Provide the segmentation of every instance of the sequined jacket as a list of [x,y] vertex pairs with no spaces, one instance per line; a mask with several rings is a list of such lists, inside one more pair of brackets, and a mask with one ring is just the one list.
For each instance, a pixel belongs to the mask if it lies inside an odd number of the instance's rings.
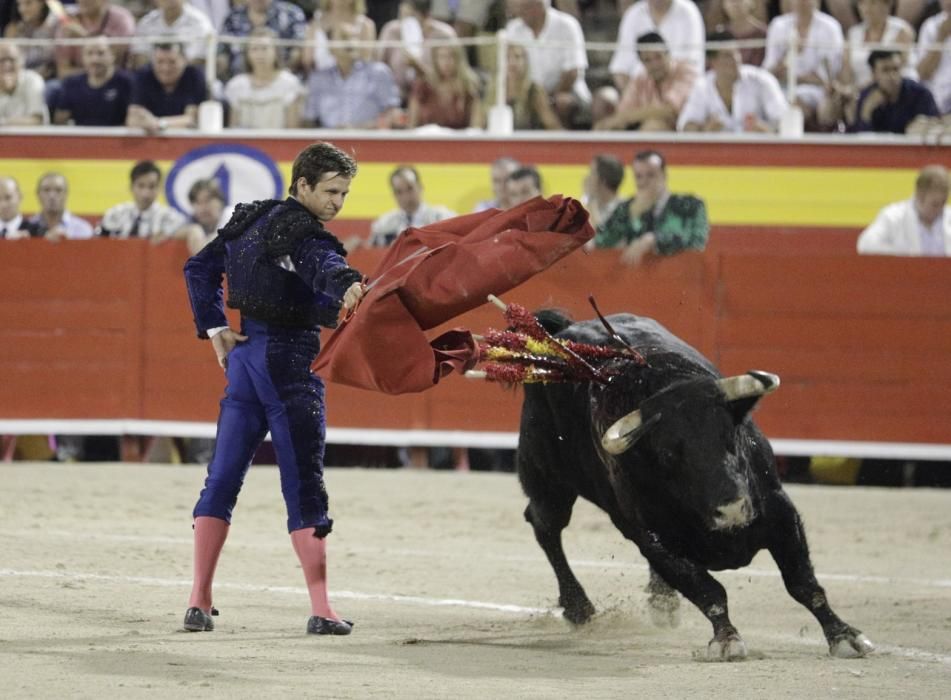
[[226,274],[228,282],[227,306],[240,310],[242,315],[267,323],[287,327],[310,328],[318,326],[335,327],[344,293],[351,284],[361,279],[360,273],[346,264],[344,247],[305,207],[291,197],[284,201],[264,200],[239,205],[216,239],[187,261],[184,272],[190,302],[199,338],[207,338],[207,329],[228,325],[224,312],[222,280]]

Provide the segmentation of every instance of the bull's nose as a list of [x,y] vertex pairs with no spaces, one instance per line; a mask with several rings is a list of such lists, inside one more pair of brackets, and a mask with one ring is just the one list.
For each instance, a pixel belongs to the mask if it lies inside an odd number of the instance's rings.
[[745,525],[751,520],[752,514],[752,508],[748,497],[742,497],[732,502],[720,506],[717,510],[718,515],[714,519],[714,525],[716,529],[731,529],[741,527]]

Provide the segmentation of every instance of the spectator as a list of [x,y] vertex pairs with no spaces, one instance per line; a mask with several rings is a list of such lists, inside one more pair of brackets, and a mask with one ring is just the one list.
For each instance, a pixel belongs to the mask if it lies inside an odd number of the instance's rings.
[[919,82],[902,77],[901,70],[903,59],[899,51],[872,51],[868,59],[874,81],[860,93],[856,109],[856,120],[852,130],[899,133],[905,133],[909,125],[919,117],[940,117],[939,112],[931,92]]
[[151,63],[134,73],[131,101],[126,123],[129,127],[140,128],[152,135],[163,132],[169,128],[194,128],[197,124],[198,105],[207,98],[207,89],[203,73],[197,67],[187,64],[181,43],[155,44]]
[[583,202],[589,213],[592,226],[596,227],[608,220],[620,202],[618,192],[624,177],[624,167],[622,162],[614,156],[609,154],[597,154],[592,160],[583,184],[584,198]]
[[[722,46],[707,49],[711,70],[696,84],[679,116],[677,127],[679,131],[734,132],[751,132],[768,133],[777,131],[781,117],[789,107],[775,75],[762,68],[742,64],[740,50]],[[727,31],[710,35],[707,42],[727,42],[735,39]]]
[[585,70],[588,64],[584,36],[578,20],[566,13],[553,9],[549,0],[513,0],[515,18],[507,23],[506,32],[509,42],[526,44],[529,61],[529,68],[532,80],[543,88],[553,101],[555,111],[561,123],[567,126],[590,124],[590,111],[591,95],[585,80]]
[[433,124],[454,129],[462,129],[481,124],[480,82],[478,77],[469,64],[464,48],[459,44],[433,47],[431,66],[421,66],[421,73],[414,83],[408,109],[408,126],[412,128],[422,125]]
[[7,126],[29,126],[49,123],[48,111],[44,98],[44,82],[42,77],[34,71],[22,68],[22,57],[17,46],[7,41],[0,41],[0,128]]
[[230,106],[228,123],[230,127],[283,129],[300,127],[300,112],[303,95],[303,86],[296,76],[281,67],[280,55],[274,43],[275,33],[266,27],[260,27],[252,31],[246,50],[245,64],[249,66],[249,72],[236,75],[225,86],[224,95]]
[[[335,59],[327,44],[329,33],[338,27],[347,24],[355,25],[359,29],[358,38],[363,41],[373,41],[377,38],[376,25],[366,14],[366,4],[364,0],[320,0],[319,5],[306,29],[308,42],[303,51],[303,66],[306,71],[329,68],[335,65]],[[359,47],[360,58],[365,61],[372,60],[374,50],[370,47]]]
[[[951,113],[951,0],[939,0],[942,12],[928,19],[922,24],[919,34],[919,59],[917,67],[920,79],[933,95],[939,110],[943,114]],[[937,49],[929,48],[932,46],[941,46]]]
[[153,161],[146,160],[135,163],[130,173],[130,187],[133,197],[133,201],[116,205],[106,211],[98,229],[99,235],[117,238],[149,238],[152,243],[161,243],[177,235],[186,223],[185,218],[177,211],[157,201],[162,177],[161,171]]
[[28,226],[33,237],[44,237],[48,240],[55,241],[66,239],[87,239],[93,236],[93,228],[87,221],[70,213],[67,208],[68,186],[66,177],[59,173],[51,172],[41,176],[37,184],[37,196],[41,206],[41,211],[29,219]]
[[[332,48],[337,63],[333,67],[312,72],[308,80],[304,120],[309,123],[328,128],[389,128],[393,126],[401,126],[405,116],[400,108],[400,97],[398,87],[389,68],[382,62],[366,62],[361,59],[358,48],[347,46]],[[331,39],[338,41],[357,39],[360,29],[355,25],[350,24],[338,27],[331,32]]]
[[948,256],[951,252],[951,209],[947,204],[949,193],[949,172],[944,166],[931,165],[922,169],[917,176],[913,198],[888,205],[881,210],[872,224],[863,231],[857,242],[857,249],[860,254],[873,254],[919,256]]
[[668,256],[689,249],[703,250],[708,237],[708,226],[704,201],[692,195],[670,193],[667,186],[666,162],[658,151],[646,150],[636,154],[632,166],[636,187],[636,197],[621,202],[607,222],[598,227],[595,238],[595,246],[601,248],[622,248],[621,261],[635,266],[653,255]]
[[217,236],[218,229],[226,224],[232,213],[226,206],[226,199],[217,181],[213,179],[199,179],[194,182],[188,192],[188,200],[192,208],[190,222],[178,235],[184,235],[189,252],[194,255]]
[[807,123],[814,124],[820,105],[826,96],[826,87],[839,73],[844,42],[841,26],[833,17],[817,10],[818,0],[790,0],[793,11],[774,18],[768,26],[766,52],[763,67],[772,72],[781,83],[785,82],[787,69],[786,56],[790,45],[794,40],[797,44],[795,103],[802,109]]
[[132,78],[126,71],[117,71],[115,67],[115,57],[104,38],[98,37],[83,46],[82,56],[85,73],[69,76],[63,80],[56,103],[53,122],[61,125],[72,123],[78,126],[120,126],[125,125],[132,92]]
[[[16,0],[13,21],[5,27],[3,37],[12,38],[42,40],[52,40],[55,34],[58,22],[58,16],[50,10],[47,0]],[[25,68],[38,72],[46,81],[56,76],[56,65],[53,56],[53,48],[50,41],[49,45],[26,46],[22,50]]]
[[[111,37],[132,37],[135,33],[135,20],[131,12],[119,5],[111,3],[106,0],[77,0],[75,10],[68,18],[58,23],[56,31],[56,39],[68,39],[98,36]],[[61,79],[82,71],[81,47],[77,45],[56,45],[54,52],[57,69],[57,76]],[[116,65],[123,69],[127,65],[128,44],[109,44],[116,56]]]
[[380,41],[402,41],[402,47],[382,47],[377,50],[377,59],[387,64],[391,69],[403,95],[408,95],[416,78],[433,66],[433,53],[425,41],[456,39],[456,32],[451,26],[430,16],[431,0],[408,0],[400,4],[400,18],[392,21],[382,27],[379,37]]
[[[872,83],[872,75],[868,61],[870,50],[866,44],[891,44],[895,50],[905,45],[911,50],[915,39],[914,29],[905,21],[888,13],[894,0],[858,0],[857,5],[859,13],[863,21],[850,27],[847,33],[846,55],[842,63],[842,74],[839,81],[852,85],[858,91]],[[905,72],[905,77],[916,78],[917,72],[913,69]],[[907,58],[903,53],[903,64]]]
[[[220,33],[225,37],[248,37],[256,27],[266,27],[274,31],[279,38],[285,40],[302,40],[306,38],[306,17],[299,6],[283,0],[247,0],[246,4],[234,6],[226,18]],[[242,45],[222,43],[219,53],[218,64],[218,76],[230,76],[244,71]],[[300,47],[282,49],[282,62],[296,73],[302,64],[302,55]]]
[[22,201],[22,195],[17,181],[13,177],[5,176],[0,176],[0,239],[14,240],[28,237],[32,234],[28,223],[22,215],[20,208]]
[[382,215],[372,222],[368,243],[369,247],[385,247],[390,245],[404,229],[411,227],[423,227],[456,216],[456,213],[443,206],[426,204],[423,200],[423,186],[418,173],[414,167],[409,165],[400,165],[390,174],[390,185],[398,207]]
[[541,178],[537,168],[531,165],[523,165],[508,175],[505,185],[509,207],[515,207],[534,198],[543,196]]
[[[697,80],[697,73],[692,63],[682,59],[672,59],[663,39],[657,32],[649,32],[638,39],[638,50],[641,65],[627,83],[612,113],[613,87],[600,91],[594,112],[599,118],[593,127],[597,130],[621,130],[633,128],[642,131],[675,131],[678,117]],[[599,116],[606,111],[607,116]]]
[[648,32],[657,32],[669,47],[674,58],[691,63],[696,75],[704,71],[704,24],[700,12],[691,0],[638,0],[624,12],[618,32],[617,46],[609,66],[617,90],[622,90],[639,67],[638,38]]
[[[767,37],[767,27],[754,13],[754,0],[723,0],[723,9],[727,19],[723,29],[729,32],[738,40],[761,40]],[[760,66],[764,59],[766,49],[762,46],[740,48],[742,64]]]
[[504,156],[493,161],[490,170],[492,188],[494,199],[477,202],[473,212],[479,212],[491,209],[505,210],[511,206],[508,200],[506,188],[506,181],[508,176],[520,167],[519,162],[510,157]]
[[[207,54],[206,38],[216,31],[207,15],[184,0],[155,0],[156,8],[141,18],[136,27],[136,35],[140,38],[133,47],[135,67],[141,67],[147,63],[152,53],[152,44],[142,38],[155,37],[171,37],[164,40],[183,42],[185,58],[192,64],[203,65]],[[192,40],[185,41],[186,37]]]
[[[552,108],[548,93],[531,78],[529,55],[524,45],[508,44],[507,52],[505,91],[506,104],[512,109],[514,130],[535,130],[539,129],[558,130],[562,128],[562,124]],[[495,104],[497,90],[494,77],[485,93],[485,102],[478,114],[478,126],[485,127],[486,117],[490,108]]]

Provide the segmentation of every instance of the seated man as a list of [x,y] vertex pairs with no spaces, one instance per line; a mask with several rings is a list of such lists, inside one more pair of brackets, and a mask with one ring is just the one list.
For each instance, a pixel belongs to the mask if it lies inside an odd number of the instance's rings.
[[509,174],[505,183],[505,189],[509,207],[514,207],[537,197],[543,196],[541,178],[537,168],[531,165],[523,165]]
[[133,90],[126,125],[143,129],[150,134],[162,133],[168,128],[194,128],[197,124],[198,105],[207,98],[207,87],[203,73],[197,67],[187,64],[181,43],[154,45],[152,63],[134,73]]
[[[697,73],[692,63],[682,59],[671,58],[663,38],[655,32],[648,32],[637,39],[638,53],[642,65],[626,84],[614,111],[610,103],[612,87],[599,92],[598,104],[594,109],[595,115],[600,117],[593,127],[598,130],[623,130],[632,128],[644,131],[675,131],[678,116],[696,82]],[[599,116],[608,111],[608,116]]]
[[493,195],[493,199],[480,201],[475,205],[474,212],[479,212],[494,208],[502,210],[507,209],[510,205],[508,201],[505,184],[509,175],[521,166],[514,158],[503,156],[495,160],[491,165],[490,171]]
[[[186,37],[195,39],[184,44],[184,53],[189,63],[203,66],[206,55],[206,37],[215,31],[208,16],[185,0],[156,0],[156,8],[142,17],[137,23],[135,32],[138,37],[168,36],[182,42]],[[140,38],[133,47],[133,60],[137,68],[146,64],[152,52],[152,44]]]
[[902,55],[899,51],[885,51],[877,50],[871,52],[868,59],[872,72],[873,83],[860,92],[856,108],[855,122],[849,130],[859,132],[864,131],[905,133],[909,125],[919,117],[940,117],[939,111],[930,90],[917,81],[901,77]]
[[41,211],[29,219],[27,226],[30,230],[31,236],[45,238],[52,241],[67,239],[87,239],[93,236],[92,226],[82,218],[73,215],[67,210],[68,186],[66,178],[61,173],[50,172],[42,176],[37,183],[37,197],[41,206]]
[[29,224],[22,215],[21,211],[22,195],[17,180],[8,176],[0,176],[0,239],[12,240],[30,237],[31,233]]
[[115,57],[104,38],[100,37],[83,46],[82,57],[85,72],[69,76],[63,80],[53,118],[54,123],[62,125],[71,123],[78,126],[125,126],[132,89],[132,78],[127,72],[115,70]]
[[688,249],[704,250],[709,231],[704,201],[692,195],[670,193],[667,187],[666,162],[658,151],[648,150],[636,154],[632,166],[636,188],[636,196],[620,203],[610,218],[596,229],[595,246],[601,248],[622,248],[621,261],[635,266],[651,255],[669,256]]
[[[305,122],[327,128],[388,128],[401,125],[404,115],[400,107],[400,92],[392,73],[384,63],[376,61],[367,62],[360,58],[358,48],[352,46],[338,47],[331,50],[337,62],[335,66],[312,72],[308,80],[306,102],[303,115]],[[329,38],[333,41],[358,40],[360,28],[353,24],[342,24],[331,30]]]
[[397,208],[382,215],[372,222],[368,243],[369,247],[385,247],[390,245],[403,230],[410,227],[423,227],[456,216],[456,213],[443,206],[432,206],[425,203],[422,198],[423,188],[419,175],[415,168],[409,165],[400,165],[390,174],[390,183],[393,195],[397,203]]
[[509,42],[524,43],[527,51],[532,80],[543,87],[551,99],[557,115],[562,124],[570,125],[590,124],[591,93],[585,81],[585,71],[588,66],[584,35],[580,24],[575,17],[551,7],[551,0],[514,0],[513,7],[514,18],[509,21],[505,29]]
[[949,193],[949,173],[944,166],[930,165],[920,171],[916,180],[914,197],[908,200],[887,205],[861,234],[857,242],[857,250],[861,254],[905,255],[910,256],[951,256],[951,208],[947,204]]
[[[696,83],[679,116],[677,127],[679,131],[738,132],[776,132],[783,114],[789,107],[777,79],[765,69],[742,64],[739,48],[715,47],[707,50],[711,70]],[[717,32],[708,37],[709,42],[731,42],[734,38],[729,32]]]
[[154,162],[146,160],[135,164],[130,173],[131,189],[133,201],[116,205],[106,211],[98,229],[99,235],[117,238],[149,237],[153,242],[161,242],[176,236],[186,223],[184,216],[170,207],[161,204],[157,201],[162,175],[161,171]]
[[583,202],[590,215],[590,223],[595,227],[608,220],[620,202],[618,191],[624,177],[624,167],[621,161],[611,154],[598,154],[592,159],[589,171],[583,183],[584,195]]
[[37,72],[23,68],[21,52],[16,44],[0,40],[0,126],[30,126],[48,123],[49,117],[44,97],[44,80]]

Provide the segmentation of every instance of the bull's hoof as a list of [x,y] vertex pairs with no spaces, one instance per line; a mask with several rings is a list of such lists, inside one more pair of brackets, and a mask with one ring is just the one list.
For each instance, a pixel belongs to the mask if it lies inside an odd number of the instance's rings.
[[671,594],[653,594],[648,597],[648,609],[651,621],[655,627],[678,627],[681,621],[680,608],[680,598],[675,592]]
[[579,603],[564,605],[563,616],[567,621],[574,625],[581,625],[587,623],[594,615],[596,611],[592,603],[585,599]]
[[849,627],[847,631],[829,640],[829,647],[830,655],[837,658],[858,658],[863,657],[872,652],[875,648],[872,642],[863,634],[859,631]]
[[735,632],[716,636],[709,643],[707,649],[707,660],[733,661],[741,660],[746,658],[748,654],[746,646],[739,634]]

